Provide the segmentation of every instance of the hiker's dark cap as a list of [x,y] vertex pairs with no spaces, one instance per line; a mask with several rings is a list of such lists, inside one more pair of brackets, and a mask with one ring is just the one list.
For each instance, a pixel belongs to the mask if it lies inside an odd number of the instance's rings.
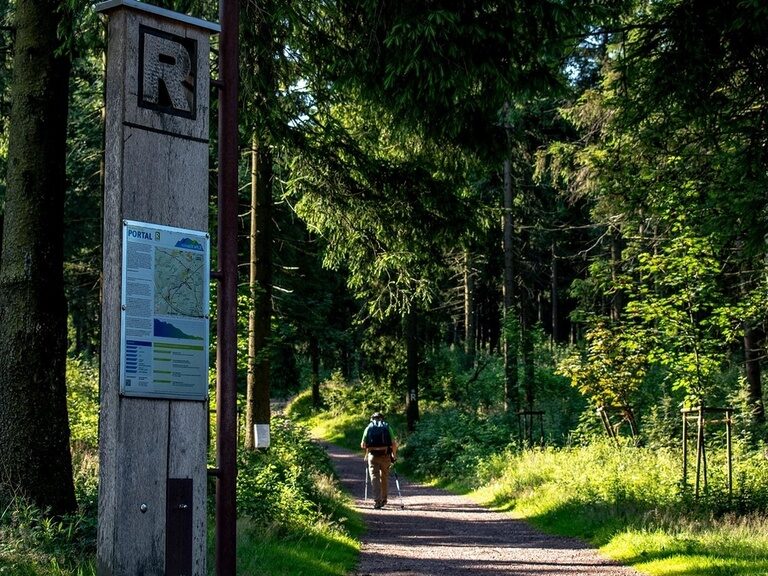
[[371,420],[381,420],[383,419],[383,415],[379,412],[375,412],[371,417]]

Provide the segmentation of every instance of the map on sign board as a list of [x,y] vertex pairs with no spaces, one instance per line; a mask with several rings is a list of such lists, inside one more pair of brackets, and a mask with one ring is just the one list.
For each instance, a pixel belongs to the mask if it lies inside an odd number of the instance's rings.
[[161,315],[175,315],[199,317],[203,317],[205,308],[203,278],[205,263],[203,253],[189,250],[198,250],[195,246],[196,242],[190,240],[187,244],[191,245],[189,249],[170,248],[156,248],[155,253],[155,313]]
[[207,397],[209,321],[208,314],[209,282],[209,239],[205,232],[125,220],[123,239],[120,390],[122,395],[161,398],[203,400]]

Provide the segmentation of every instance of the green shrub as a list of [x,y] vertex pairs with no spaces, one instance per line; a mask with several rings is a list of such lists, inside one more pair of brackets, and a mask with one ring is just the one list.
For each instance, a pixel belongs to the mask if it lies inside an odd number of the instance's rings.
[[713,445],[708,447],[708,483],[706,489],[702,485],[698,499],[694,495],[695,461],[689,461],[689,475],[687,485],[682,485],[682,457],[680,449],[668,449],[621,446],[607,440],[595,440],[586,446],[521,451],[507,450],[487,457],[478,463],[475,483],[488,485],[497,503],[514,502],[524,513],[536,515],[559,514],[576,507],[600,512],[612,518],[634,516],[641,518],[684,515],[717,516],[729,513],[768,512],[768,488],[765,483],[768,472],[768,463],[761,453],[750,449],[743,443],[735,443],[733,453],[733,493],[728,493],[725,451]]
[[422,475],[450,479],[474,479],[475,469],[481,460],[517,444],[517,429],[510,426],[509,421],[502,413],[488,416],[463,411],[457,408],[452,408],[424,414],[414,433],[409,436],[407,444],[403,449],[403,455],[413,470]]
[[290,419],[298,421],[304,421],[312,417],[317,411],[313,405],[312,392],[309,388],[294,396],[287,404],[284,410],[284,414]]
[[475,356],[474,365],[467,367],[467,357],[463,350],[454,347],[442,346],[435,350],[431,350],[427,355],[426,361],[421,369],[421,399],[456,406],[474,406],[487,411],[503,402],[503,387],[498,383],[503,382],[503,359],[497,356],[479,353]]
[[281,417],[275,417],[272,421],[270,449],[260,451],[240,450],[237,490],[237,504],[239,515],[246,518],[254,524],[267,527],[276,532],[286,534],[312,529],[317,523],[332,523],[338,520],[335,516],[337,505],[331,489],[333,484],[330,480],[334,473],[329,459],[324,449],[310,439],[307,429]]
[[378,383],[370,377],[366,377],[353,383],[348,383],[339,371],[335,371],[330,378],[321,384],[322,395],[325,409],[335,416],[343,414],[358,414],[368,416],[375,411],[380,411],[391,415],[401,403],[394,393],[388,387]]
[[36,576],[82,576],[95,574],[95,567],[98,485],[96,460],[92,453],[76,451],[73,460],[75,485],[79,507],[76,513],[60,518],[51,518],[22,498],[16,497],[0,502],[0,573]]
[[69,416],[71,442],[75,445],[81,444],[90,449],[95,449],[98,444],[99,369],[96,361],[78,358],[71,358],[67,361],[66,372],[67,394],[67,405]]

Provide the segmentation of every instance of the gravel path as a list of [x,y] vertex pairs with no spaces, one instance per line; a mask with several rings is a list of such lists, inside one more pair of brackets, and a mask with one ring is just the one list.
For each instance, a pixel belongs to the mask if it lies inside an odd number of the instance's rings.
[[400,478],[402,500],[398,495],[393,475],[390,480],[389,503],[384,510],[373,510],[373,500],[364,501],[365,479],[365,465],[360,452],[351,452],[335,446],[326,446],[344,488],[351,495],[367,526],[356,576],[488,576],[492,575],[539,576],[569,575],[574,576],[640,576],[640,572],[617,565],[580,541],[541,533],[523,521],[514,519],[505,514],[488,510],[462,497]]

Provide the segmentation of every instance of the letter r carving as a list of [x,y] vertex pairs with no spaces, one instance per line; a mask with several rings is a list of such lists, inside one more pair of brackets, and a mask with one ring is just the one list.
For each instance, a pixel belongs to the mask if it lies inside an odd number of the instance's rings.
[[176,115],[195,118],[195,53],[193,41],[141,26],[140,49],[139,105],[145,107]]

